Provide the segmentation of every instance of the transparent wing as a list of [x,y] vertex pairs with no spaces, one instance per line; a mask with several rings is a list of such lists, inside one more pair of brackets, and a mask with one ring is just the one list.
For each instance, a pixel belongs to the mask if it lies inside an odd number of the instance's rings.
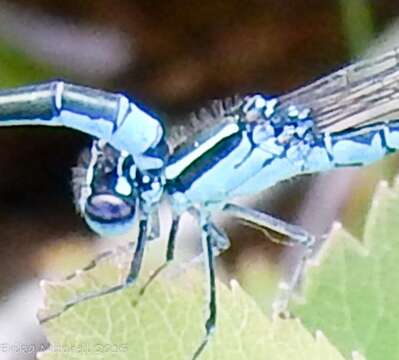
[[399,119],[399,47],[378,57],[365,60],[355,63],[292,92],[278,98],[283,106],[294,105],[301,109],[306,108],[311,108],[314,119],[320,131],[325,132],[335,132],[368,124]]

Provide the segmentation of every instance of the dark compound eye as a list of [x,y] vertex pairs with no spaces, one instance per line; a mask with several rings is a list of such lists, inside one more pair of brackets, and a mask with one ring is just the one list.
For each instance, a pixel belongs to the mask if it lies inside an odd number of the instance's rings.
[[120,197],[110,194],[101,194],[90,195],[85,204],[83,215],[85,220],[92,230],[101,235],[110,235],[108,236],[119,235],[125,233],[131,229],[135,221],[135,202],[131,197],[128,201]]
[[134,205],[129,203],[123,199],[119,197],[115,196],[111,194],[97,194],[89,197],[86,202],[85,211],[86,215],[93,220],[108,223],[127,220],[133,217],[135,212]]
[[73,185],[75,200],[78,209],[91,229],[101,235],[114,235],[121,234],[128,231],[134,225],[135,219],[136,196],[130,173],[130,169],[134,164],[132,157],[126,155],[106,144],[94,142],[90,151],[86,151],[80,158],[77,166],[74,170]]

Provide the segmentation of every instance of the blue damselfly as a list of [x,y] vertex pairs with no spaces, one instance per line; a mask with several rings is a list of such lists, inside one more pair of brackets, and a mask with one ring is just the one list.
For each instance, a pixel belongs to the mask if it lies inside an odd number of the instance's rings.
[[[340,167],[363,166],[399,149],[399,49],[395,49],[377,58],[356,63],[286,95],[273,98],[258,94],[216,101],[208,108],[201,109],[195,117],[198,130],[173,149],[167,145],[162,122],[142,110],[125,96],[56,81],[44,84],[0,91],[0,126],[25,125],[65,126],[82,131],[97,138],[74,172],[74,189],[76,206],[91,228],[101,234],[111,234],[127,230],[137,220],[139,224],[139,232],[128,276],[123,284],[105,292],[110,293],[133,283],[139,274],[146,242],[158,236],[158,209],[161,201],[167,201],[173,214],[165,262],[147,284],[174,258],[175,240],[181,215],[188,212],[200,223],[203,251],[209,279],[209,315],[205,325],[206,335],[192,358],[197,358],[205,347],[216,323],[216,310],[214,257],[229,246],[228,236],[213,222],[213,215],[219,211],[240,219],[253,226],[272,230],[287,237],[287,242],[301,244],[307,248],[306,257],[311,255],[316,238],[303,229],[255,210],[230,203],[231,199],[240,196],[256,194],[283,180],[302,174],[317,173]],[[81,301],[101,294],[90,294]]]

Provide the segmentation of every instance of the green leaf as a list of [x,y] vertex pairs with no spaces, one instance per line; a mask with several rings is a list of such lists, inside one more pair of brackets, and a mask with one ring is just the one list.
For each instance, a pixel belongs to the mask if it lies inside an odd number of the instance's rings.
[[393,359],[399,358],[399,305],[399,187],[398,182],[390,189],[386,182],[380,184],[373,200],[366,224],[363,241],[359,242],[342,229],[336,228],[332,233],[318,261],[320,265],[309,268],[306,279],[306,288],[304,293],[305,303],[292,306],[293,313],[300,317],[306,327],[312,332],[319,328],[347,357],[354,350],[360,351],[368,360]]
[[[121,291],[84,301],[63,311],[65,304],[76,301],[78,297],[120,283],[125,276],[130,259],[129,252],[123,248],[119,248],[113,253],[105,255],[85,271],[81,271],[63,281],[42,283],[45,295],[45,306],[39,315],[43,325],[51,346],[49,350],[39,355],[40,360],[66,359],[70,360],[113,359],[190,359],[204,334],[205,311],[204,280],[202,273],[192,269],[176,276],[163,277],[153,283],[142,297],[138,295],[141,283]],[[319,331],[315,336],[306,331],[299,321],[294,319],[278,319],[271,321],[261,310],[252,298],[245,293],[236,282],[232,282],[230,287],[218,282],[217,287],[219,311],[217,325],[213,336],[201,359],[228,359],[275,360],[310,359],[342,360],[344,359]]]
[[0,87],[3,88],[11,87],[20,85],[24,85],[27,83],[39,82],[54,76],[54,72],[50,70],[45,63],[45,58],[43,63],[40,63],[30,58],[28,54],[16,49],[6,42],[0,39]]

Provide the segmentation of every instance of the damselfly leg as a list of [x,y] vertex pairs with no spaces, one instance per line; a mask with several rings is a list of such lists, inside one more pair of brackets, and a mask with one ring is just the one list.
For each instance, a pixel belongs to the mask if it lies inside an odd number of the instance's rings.
[[205,325],[205,335],[201,343],[193,355],[193,360],[198,358],[206,346],[215,327],[217,314],[216,293],[215,271],[214,266],[214,248],[215,242],[212,235],[212,225],[209,220],[209,215],[205,214],[200,214],[201,236],[202,245],[204,257],[205,257],[204,262],[208,278],[208,286],[209,298],[208,307],[209,313]]
[[176,214],[172,214],[172,221],[169,233],[167,245],[167,249],[165,261],[152,273],[146,282],[141,289],[139,293],[142,297],[146,290],[151,284],[166,267],[173,261],[175,253],[175,242],[179,226],[180,216]]
[[[128,274],[124,282],[103,292],[98,293],[93,296],[88,297],[90,298],[106,294],[112,293],[133,284],[137,279],[139,275],[142,264],[147,238],[148,223],[149,219],[147,214],[143,214],[139,222],[139,231],[138,235],[135,249],[134,254],[131,261]],[[78,303],[84,300],[88,300],[87,296],[83,299],[79,299]]]
[[[159,276],[161,272],[167,268],[170,263],[174,260],[175,254],[175,242],[179,226],[180,220],[180,215],[174,214],[173,216],[167,244],[167,251],[165,260],[150,276],[146,282],[143,286],[140,291],[140,295],[142,296],[155,279]],[[223,230],[216,226],[213,222],[209,221],[209,231],[211,235],[212,241],[213,252],[213,256],[218,256],[222,252],[229,248],[230,244],[228,237]],[[180,267],[184,268],[190,266],[202,260],[204,255],[202,252],[199,256],[196,256],[188,261],[189,262],[184,265]]]
[[145,247],[147,239],[147,233],[148,217],[144,215],[144,218],[140,220],[139,225],[139,235],[138,235],[136,247],[134,255],[132,259],[128,276],[126,278],[125,283],[120,287],[124,287],[131,284],[135,282],[139,274],[141,268]]
[[291,224],[262,212],[249,208],[229,203],[223,207],[223,212],[229,215],[237,218],[254,227],[268,230],[272,230],[282,235],[287,236],[287,239],[277,241],[272,236],[271,240],[279,243],[281,242],[287,245],[294,245],[299,244],[304,246],[307,248],[312,248],[315,241],[315,237],[299,226]]
[[[277,241],[290,245],[301,245],[305,247],[304,255],[294,272],[289,284],[281,287],[282,291],[275,302],[275,310],[284,311],[287,303],[300,279],[307,260],[312,254],[315,241],[315,237],[299,226],[293,225],[256,210],[229,203],[224,206],[222,210],[227,214],[244,221],[249,224],[263,230],[271,230],[288,237],[283,241]],[[197,359],[203,351],[207,345],[215,327],[217,311],[214,262],[214,258],[229,247],[230,243],[226,234],[216,225],[211,220],[209,215],[203,215],[201,211],[193,211],[192,214],[200,219],[202,246],[203,250],[202,254],[189,262],[190,265],[199,260],[203,261],[207,270],[209,299],[208,302],[208,308],[209,314],[205,324],[205,334],[203,339],[194,354],[193,359]],[[175,240],[178,228],[179,220],[178,216],[174,215],[172,221],[168,242],[166,260],[150,277],[141,290],[139,295],[143,295],[146,289],[174,258]],[[272,241],[276,241],[274,237]]]
[[284,313],[293,293],[300,283],[304,269],[308,260],[313,255],[316,238],[305,230],[299,226],[293,225],[259,211],[233,204],[225,204],[223,211],[232,216],[238,218],[251,226],[265,230],[270,229],[288,237],[283,240],[277,240],[271,235],[270,240],[288,245],[300,245],[304,246],[303,254],[294,269],[288,282],[282,282],[280,285],[280,292],[273,305],[273,310],[275,314]]
[[[142,263],[145,247],[147,240],[147,232],[148,218],[144,213],[139,223],[139,232],[132,259],[130,263],[129,271],[124,280],[120,284],[107,288],[102,289],[85,294],[73,299],[65,304],[59,311],[45,318],[41,319],[41,322],[45,322],[52,319],[56,318],[70,308],[85,301],[116,292],[134,284],[139,275]],[[95,267],[100,259],[108,256],[112,253],[108,251],[98,257],[82,270],[85,271],[89,270]],[[132,242],[128,245],[128,250],[133,250]]]

